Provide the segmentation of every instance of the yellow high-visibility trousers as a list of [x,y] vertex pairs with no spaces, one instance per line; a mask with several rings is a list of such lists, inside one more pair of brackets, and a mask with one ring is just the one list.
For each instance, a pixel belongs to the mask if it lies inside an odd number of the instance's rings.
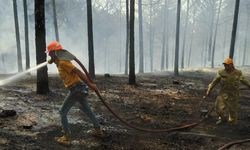
[[238,105],[239,97],[237,96],[229,96],[226,94],[221,94],[217,96],[215,104],[215,108],[216,112],[221,120],[223,121],[227,121],[233,124],[235,124],[237,123],[238,109]]

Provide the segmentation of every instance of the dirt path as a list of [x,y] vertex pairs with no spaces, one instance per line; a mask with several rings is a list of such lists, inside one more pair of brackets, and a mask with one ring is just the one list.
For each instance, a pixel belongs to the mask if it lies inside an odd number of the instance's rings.
[[[21,81],[0,88],[0,109],[4,110],[8,109],[15,110],[17,114],[12,117],[0,118],[0,149],[73,149],[128,150],[155,150],[178,149],[216,149],[224,144],[233,140],[238,140],[246,138],[250,138],[250,91],[246,90],[242,91],[240,117],[238,126],[231,126],[227,125],[215,126],[216,116],[214,112],[209,116],[205,122],[190,130],[170,133],[160,133],[156,134],[139,132],[126,127],[110,114],[94,93],[89,93],[89,100],[90,104],[97,116],[105,132],[104,138],[100,139],[94,138],[87,134],[87,130],[91,129],[92,125],[85,115],[75,107],[70,111],[68,116],[72,135],[73,145],[70,147],[64,147],[54,142],[54,137],[61,135],[60,121],[58,111],[67,91],[63,86],[59,78],[55,76],[50,76],[50,85],[51,93],[45,96],[36,95],[35,91],[36,87],[36,81],[34,77],[28,77]],[[131,123],[138,126],[148,128],[169,128],[183,124],[195,122],[201,118],[201,111],[205,111],[214,104],[215,92],[207,100],[203,100],[202,97],[206,89],[207,85],[213,77],[214,73],[206,73],[199,71],[186,71],[176,78],[170,74],[166,75],[166,73],[137,75],[137,80],[138,86],[135,87],[127,85],[128,80],[126,76],[113,76],[109,77],[97,76],[96,82],[100,90],[102,95],[109,104],[118,114]],[[232,147],[232,149],[249,149],[250,143],[237,145]]]

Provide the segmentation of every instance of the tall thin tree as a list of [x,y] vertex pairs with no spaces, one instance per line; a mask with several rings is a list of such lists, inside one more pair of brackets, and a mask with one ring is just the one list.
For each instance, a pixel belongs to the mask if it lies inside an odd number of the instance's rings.
[[53,12],[53,16],[54,26],[56,39],[59,43],[59,34],[58,27],[57,18],[56,5],[55,0],[52,0]]
[[184,67],[184,62],[185,50],[186,46],[185,48],[186,42],[186,37],[188,25],[189,11],[190,5],[189,4],[189,0],[187,0],[187,10],[185,18],[185,22],[184,33],[183,41],[182,50],[181,65],[182,70]]
[[181,4],[181,0],[178,0],[177,5],[177,15],[176,30],[176,34],[175,49],[175,60],[174,69],[174,73],[175,75],[179,75],[179,38],[180,24],[180,20]]
[[142,10],[142,0],[138,0],[138,8],[139,24],[139,73],[143,73],[144,71],[144,56],[143,41],[143,25]]
[[165,49],[166,43],[166,14],[167,10],[168,0],[165,0],[164,8],[163,21],[163,26],[162,41],[163,39],[162,44],[162,51],[161,66],[161,70],[164,70],[165,62],[166,60],[165,59],[166,53],[165,55],[166,50],[165,52],[166,47]]
[[18,72],[19,72],[23,71],[22,62],[21,46],[20,40],[19,25],[18,18],[17,5],[17,1],[15,0],[13,0],[13,4],[14,18],[15,26],[16,38],[17,54],[17,58]]
[[135,85],[136,83],[135,69],[135,65],[134,48],[134,21],[135,17],[134,19],[135,11],[135,2],[134,0],[130,0],[130,42],[129,59],[129,84],[131,85]]
[[89,61],[89,73],[92,78],[95,78],[95,73],[94,56],[94,49],[93,32],[92,15],[92,0],[86,0],[87,4],[87,15],[88,37],[88,45]]
[[129,9],[129,0],[126,0],[126,42],[125,57],[125,73],[127,76],[128,72],[128,61],[129,49],[129,45],[130,29],[130,23],[129,19],[130,21],[129,12],[130,12]]
[[[44,7],[45,5],[44,0],[35,0],[35,35],[36,53],[36,57],[37,65],[46,61],[46,55],[45,53],[46,49],[46,45],[45,26],[45,11]],[[48,77],[47,66],[46,66],[38,70],[37,71],[37,94],[47,94],[49,91]]]
[[238,16],[239,10],[240,0],[236,0],[235,3],[234,17],[232,30],[231,41],[230,48],[229,57],[232,58],[233,58],[234,54],[234,52],[236,37],[237,28]]
[[250,10],[249,12],[250,5],[250,4],[246,6],[247,8],[247,20],[246,27],[245,32],[246,30],[245,34],[244,49],[243,57],[242,64],[245,65],[246,63],[246,56],[248,41],[247,43],[248,40],[249,28],[250,14],[249,16]]
[[27,4],[27,0],[23,0],[24,16],[24,22],[25,38],[25,47],[26,63],[26,69],[29,69],[30,67],[30,57],[29,52],[30,54],[29,49],[29,34],[28,21],[28,17]]
[[211,62],[211,67],[214,68],[214,63],[215,51],[216,43],[217,35],[217,31],[219,23],[220,14],[221,10],[222,0],[220,0],[219,5],[217,17],[215,28],[214,37],[213,46],[212,50],[212,54],[210,55],[212,55],[211,59],[212,63]]
[[152,23],[153,9],[153,5],[152,0],[150,2],[150,6],[149,10],[150,8],[149,17],[149,47],[150,57],[149,55],[150,59],[150,70],[152,73],[153,69],[153,30]]

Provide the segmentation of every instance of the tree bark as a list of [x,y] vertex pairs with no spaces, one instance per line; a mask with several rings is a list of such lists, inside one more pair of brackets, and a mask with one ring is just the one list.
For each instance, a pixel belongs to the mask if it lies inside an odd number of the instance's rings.
[[92,16],[92,1],[90,0],[86,0],[87,4],[87,16],[88,32],[88,44],[89,60],[89,73],[91,77],[91,78],[95,78],[95,73],[94,56],[94,48],[93,33]]
[[240,0],[236,0],[235,3],[235,8],[234,15],[233,26],[232,30],[231,41],[230,48],[229,57],[233,59],[234,53],[235,44],[236,38],[237,26],[238,18],[239,8]]
[[180,23],[180,18],[181,4],[181,0],[178,0],[177,7],[177,15],[176,30],[176,35],[175,50],[175,58],[174,73],[175,75],[179,75],[179,39]]
[[[45,23],[44,0],[35,0],[35,33],[36,51],[36,57],[37,65],[46,61],[46,53],[45,55],[46,48],[46,44],[45,27]],[[37,71],[37,94],[47,94],[49,91],[48,81],[48,77],[47,66],[46,66],[38,70]]]
[[21,46],[20,39],[19,27],[18,16],[17,8],[17,4],[16,0],[13,0],[13,5],[14,17],[15,27],[16,37],[17,53],[17,58],[18,72],[19,72],[23,71],[22,62]]
[[134,0],[130,0],[130,45],[129,62],[129,84],[131,85],[135,85],[136,83],[135,69],[135,65],[134,48],[134,18],[135,6],[135,2]]
[[29,32],[28,23],[28,19],[27,4],[27,0],[23,0],[24,16],[24,22],[25,38],[25,46],[26,62],[26,69],[29,69],[30,67],[30,62],[29,47]]

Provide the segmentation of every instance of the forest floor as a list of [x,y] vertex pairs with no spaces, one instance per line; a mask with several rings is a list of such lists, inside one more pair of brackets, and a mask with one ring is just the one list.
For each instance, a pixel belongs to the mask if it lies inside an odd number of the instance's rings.
[[[47,95],[36,95],[36,80],[35,76],[28,76],[17,82],[0,87],[0,111],[7,110],[14,110],[16,114],[10,114],[11,118],[0,114],[0,149],[60,149],[64,150],[69,149],[75,150],[79,149],[102,150],[205,150],[212,150],[217,149],[227,143],[232,141],[250,138],[250,90],[242,90],[242,95],[240,101],[239,119],[238,124],[233,126],[228,124],[216,125],[217,117],[216,113],[212,112],[206,119],[206,120],[194,128],[172,132],[149,133],[134,130],[125,126],[110,113],[94,93],[90,92],[88,97],[90,106],[96,114],[104,131],[104,136],[101,138],[94,138],[86,132],[93,127],[86,115],[79,110],[77,106],[72,108],[68,115],[72,137],[72,145],[69,147],[62,146],[54,141],[54,137],[62,135],[60,125],[59,110],[67,91],[57,75],[51,75],[49,78],[51,92]],[[213,79],[216,70],[188,70],[180,72],[180,76],[176,77],[171,73],[165,72],[150,74],[138,74],[136,79],[137,81],[137,86],[132,86],[128,85],[128,77],[123,75],[112,75],[108,78],[98,74],[96,78],[96,83],[103,97],[113,110],[119,114],[124,119],[136,126],[153,129],[167,129],[186,124],[197,122],[203,117],[204,112],[214,106],[215,99],[218,88],[215,89],[209,98],[205,99],[202,98],[206,90],[208,83]],[[236,145],[231,147],[231,149],[250,149],[250,143]],[[249,80],[250,75],[249,71],[246,75]],[[243,72],[250,69],[243,68]],[[2,75],[1,78],[7,77]]]

